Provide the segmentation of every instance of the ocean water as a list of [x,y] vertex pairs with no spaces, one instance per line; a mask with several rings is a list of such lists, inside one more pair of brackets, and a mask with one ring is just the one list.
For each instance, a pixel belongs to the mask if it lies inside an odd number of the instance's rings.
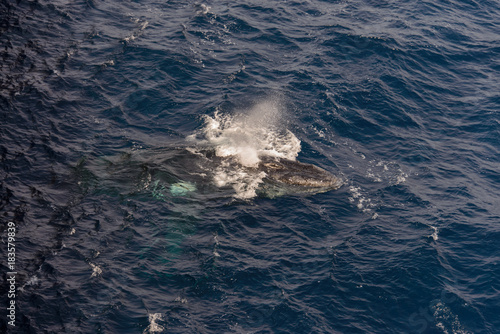
[[[1,333],[500,333],[500,4],[496,1],[391,1],[325,1],[200,1],[4,0],[0,2],[0,200]],[[314,164],[337,178],[343,185],[331,191],[303,191],[266,188],[266,173],[256,168],[265,156]],[[6,309],[14,301],[15,313]]]

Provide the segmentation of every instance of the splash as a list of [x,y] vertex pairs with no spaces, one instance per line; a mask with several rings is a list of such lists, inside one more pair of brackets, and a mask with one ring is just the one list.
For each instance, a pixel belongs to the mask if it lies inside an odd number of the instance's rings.
[[98,266],[92,263],[89,263],[89,264],[92,268],[92,272],[91,277],[97,277],[101,275],[102,273],[102,269]]
[[282,110],[278,103],[274,101],[265,101],[256,105],[246,113],[239,113],[235,115],[227,115],[217,111],[213,117],[205,116],[205,125],[203,132],[208,142],[216,147],[216,155],[220,157],[234,157],[243,165],[249,167],[255,167],[260,161],[259,157],[264,155],[295,160],[300,150],[300,141],[292,132],[282,127],[285,118]]
[[250,109],[233,115],[224,114],[217,110],[213,116],[204,116],[204,124],[201,133],[194,137],[202,138],[198,143],[202,148],[208,146],[213,148],[215,156],[223,159],[214,172],[213,181],[219,187],[232,186],[236,193],[236,198],[248,199],[256,196],[258,188],[266,174],[255,170],[264,156],[295,160],[301,148],[299,139],[290,131],[283,126],[286,118],[279,102],[274,100],[268,100],[257,104]]
[[433,316],[436,323],[436,327],[440,329],[444,334],[469,334],[470,332],[464,328],[464,327],[461,323],[458,315],[454,314],[450,307],[441,301],[435,301],[435,304],[431,306],[431,310],[433,310]]
[[161,313],[155,313],[153,314],[148,314],[149,321],[149,325],[147,327],[143,332],[144,333],[159,333],[164,331],[166,329],[161,325],[156,322],[164,320]]

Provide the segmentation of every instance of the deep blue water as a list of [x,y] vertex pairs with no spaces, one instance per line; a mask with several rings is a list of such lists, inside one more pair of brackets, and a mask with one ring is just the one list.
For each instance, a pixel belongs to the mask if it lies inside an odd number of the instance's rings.
[[[320,1],[40,1],[5,1],[0,2],[0,199],[2,291],[7,291],[7,222],[16,224],[16,327],[9,326],[6,308],[11,299],[1,292],[1,332],[22,333],[500,333],[500,4],[495,1]],[[299,161],[315,164],[344,180],[341,189],[309,195],[291,193],[270,198],[252,192],[255,184],[232,165],[203,165],[195,151],[208,146],[215,155],[233,148],[239,158],[251,158],[256,149],[272,149],[292,155],[292,138],[300,141]],[[218,179],[203,176],[213,170]],[[251,115],[242,125],[237,118]]]

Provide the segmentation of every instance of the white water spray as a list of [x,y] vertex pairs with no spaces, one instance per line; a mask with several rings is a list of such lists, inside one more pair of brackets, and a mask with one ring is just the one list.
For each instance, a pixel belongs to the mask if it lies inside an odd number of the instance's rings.
[[220,187],[231,185],[236,192],[236,198],[251,198],[256,196],[256,191],[266,174],[262,172],[250,172],[249,167],[257,167],[262,156],[270,156],[295,160],[301,148],[299,139],[291,132],[283,126],[285,116],[279,102],[273,101],[264,101],[255,105],[249,110],[232,115],[223,114],[217,110],[213,116],[205,116],[205,125],[202,130],[203,142],[214,148],[216,156],[227,158],[216,169],[213,182]]

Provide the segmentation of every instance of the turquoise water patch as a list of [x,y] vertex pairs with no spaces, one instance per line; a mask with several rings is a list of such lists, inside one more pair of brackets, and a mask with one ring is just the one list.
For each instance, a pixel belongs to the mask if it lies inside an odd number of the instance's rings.
[[193,183],[189,182],[178,182],[171,185],[170,190],[171,195],[176,196],[185,196],[192,192],[196,191],[196,187]]

